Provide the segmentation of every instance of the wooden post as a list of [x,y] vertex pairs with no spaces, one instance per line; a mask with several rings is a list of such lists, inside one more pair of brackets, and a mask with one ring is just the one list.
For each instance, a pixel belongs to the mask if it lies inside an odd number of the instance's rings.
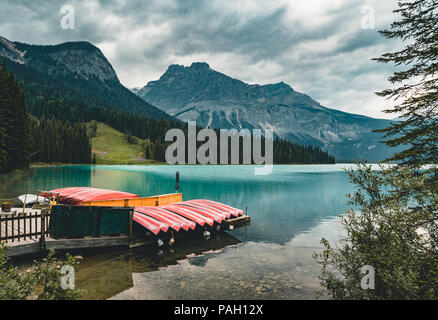
[[178,193],[179,187],[179,179],[180,181],[179,171],[177,171],[176,174],[175,190],[175,193]]
[[34,214],[34,225],[35,231],[34,229],[35,234],[35,238],[36,240],[38,236],[37,233],[38,233],[37,226],[37,222],[38,224],[37,219],[37,215],[38,215],[36,211]]
[[40,249],[43,250],[45,249],[45,237],[46,221],[45,217],[46,213],[45,209],[42,209],[41,212],[41,219],[40,226],[41,230],[40,231]]
[[8,217],[9,216],[5,215],[5,221],[4,219],[5,223],[5,238],[7,242],[8,232]]
[[133,212],[131,209],[129,212],[129,238],[128,236],[129,240],[129,244],[131,244],[133,236]]
[[23,215],[25,211],[25,207],[27,202],[27,195],[26,193],[25,198],[23,205]]
[[20,242],[21,238],[21,232],[20,227],[21,223],[20,222],[21,218],[19,213],[17,216],[17,221],[18,227],[17,225],[18,233],[18,242]]
[[11,227],[12,225],[11,230],[12,242],[14,242],[14,226],[15,228],[14,223],[14,216],[12,212],[11,219]]
[[23,218],[23,232],[24,236],[23,237],[25,241],[26,239],[26,231],[27,219],[26,214]]

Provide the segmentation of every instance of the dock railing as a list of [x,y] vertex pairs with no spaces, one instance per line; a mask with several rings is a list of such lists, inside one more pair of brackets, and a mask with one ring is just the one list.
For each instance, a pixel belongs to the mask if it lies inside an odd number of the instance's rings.
[[43,209],[41,210],[22,211],[2,212],[0,214],[0,242],[5,241],[6,243],[25,242],[31,241],[35,242],[39,241],[43,247],[45,239],[50,233],[50,224],[51,214],[50,210]]

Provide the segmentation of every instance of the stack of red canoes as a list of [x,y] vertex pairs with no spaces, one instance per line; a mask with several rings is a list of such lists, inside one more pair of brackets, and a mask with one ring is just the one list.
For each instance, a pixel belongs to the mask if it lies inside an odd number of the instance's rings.
[[136,207],[134,214],[134,221],[155,234],[157,234],[161,231],[166,232],[170,229],[178,232],[182,229],[188,231],[195,228],[197,224],[199,227],[219,225],[226,219],[243,215],[243,211],[215,201],[199,199],[200,200],[191,200],[162,206],[154,207],[147,206],[143,207]]
[[[183,230],[187,231],[195,229],[197,225],[201,227],[219,225],[225,220],[231,218],[243,215],[243,211],[221,203],[209,200],[200,199],[186,201],[160,206],[147,206],[135,207],[133,220],[141,226],[157,235],[160,231],[165,232],[172,230],[177,231]],[[139,197],[139,195],[118,191],[84,187],[71,187],[67,188],[56,189],[49,192],[40,193],[42,196],[49,197],[52,195],[57,195],[59,203],[76,205],[80,205],[84,202],[89,201],[109,200],[118,199],[131,199]]]
[[67,188],[64,188],[52,190],[49,192],[45,192],[41,193],[42,196],[49,197],[52,195],[56,195],[60,203],[66,204],[79,205],[84,202],[87,201],[112,200],[113,199],[130,199],[139,197],[139,195],[123,192],[112,190],[101,189],[85,187],[71,187]]

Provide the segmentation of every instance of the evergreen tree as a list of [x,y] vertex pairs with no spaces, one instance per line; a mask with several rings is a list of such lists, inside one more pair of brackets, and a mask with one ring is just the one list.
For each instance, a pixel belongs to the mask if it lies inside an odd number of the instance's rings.
[[54,163],[52,162],[73,163],[91,163],[92,161],[90,140],[87,134],[87,129],[85,123],[78,123],[72,124],[69,122],[62,122],[53,118],[49,120],[44,118],[40,119],[33,118],[31,122],[32,140],[34,140],[32,154],[36,154],[32,157],[32,161]]
[[145,146],[145,150],[144,155],[146,159],[150,159],[151,158],[150,143],[146,142]]
[[23,91],[14,77],[12,73],[8,73],[4,62],[0,72],[0,113],[3,123],[1,132],[0,143],[2,147],[0,154],[2,165],[2,171],[7,171],[24,168],[28,166],[28,157],[30,145],[30,123]]
[[8,103],[8,99],[6,83],[8,78],[8,73],[6,69],[5,61],[3,60],[2,66],[0,69],[0,121],[3,123],[0,126],[0,172],[6,171],[7,163],[7,153],[6,149],[7,139],[7,118],[8,114],[7,109]]
[[[389,161],[399,161],[399,165],[374,171],[367,165],[360,165],[354,170],[347,171],[351,181],[357,189],[349,198],[350,202],[356,209],[348,210],[348,215],[341,218],[347,234],[342,242],[335,247],[326,240],[322,240],[325,250],[317,255],[322,265],[321,285],[334,299],[438,299],[438,213],[437,166],[432,166],[425,170],[424,164],[437,164],[438,157],[438,113],[437,106],[438,88],[437,83],[438,61],[438,4],[436,0],[398,1],[399,8],[394,12],[401,16],[401,20],[394,22],[389,30],[385,30],[381,33],[388,38],[399,38],[408,43],[402,51],[385,54],[377,60],[381,62],[393,62],[397,65],[405,67],[405,70],[395,72],[389,80],[398,87],[380,92],[382,96],[401,100],[400,104],[386,112],[402,114],[403,120],[392,124],[389,128],[382,130],[388,139],[387,144],[391,146],[406,146],[405,150],[394,155]],[[364,290],[361,285],[364,276],[361,272],[363,266],[372,266],[375,276],[374,290]]]
[[438,20],[437,16],[438,4],[436,0],[423,0],[407,1],[399,1],[399,8],[393,11],[401,16],[400,20],[392,23],[391,28],[381,31],[382,35],[389,39],[399,39],[410,42],[402,50],[385,54],[375,60],[384,63],[393,63],[398,66],[405,66],[402,70],[396,72],[388,79],[396,88],[380,91],[378,95],[402,102],[385,112],[400,114],[403,120],[395,122],[388,128],[381,130],[388,139],[386,143],[391,146],[407,146],[405,150],[394,155],[389,161],[399,161],[402,165],[416,166],[426,164],[438,163],[438,79],[437,75],[438,67]]

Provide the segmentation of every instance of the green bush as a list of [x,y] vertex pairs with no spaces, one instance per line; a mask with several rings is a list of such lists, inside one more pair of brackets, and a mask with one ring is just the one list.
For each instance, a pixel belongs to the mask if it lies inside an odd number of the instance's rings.
[[30,295],[32,278],[29,274],[20,275],[17,269],[8,263],[7,252],[6,246],[2,243],[0,243],[0,300],[20,300],[24,299]]
[[[356,211],[352,209],[347,211],[347,215],[341,218],[347,235],[335,247],[323,238],[324,251],[314,255],[322,265],[321,284],[323,288],[322,293],[327,293],[335,299],[438,299],[438,195],[427,181],[427,173],[414,171],[408,168],[400,167],[387,168],[380,171],[372,171],[370,166],[359,164],[356,170],[350,169],[348,175],[357,188],[356,192],[348,197],[351,204],[360,208]],[[366,265],[373,266],[375,273],[375,288],[364,290],[361,286],[362,273],[361,268]]]
[[[396,101],[396,106],[384,111],[400,118],[388,127],[377,131],[384,134],[385,142],[389,147],[403,147],[402,151],[396,153],[385,162],[397,162],[396,166],[373,172],[369,166],[359,165],[356,171],[348,171],[349,177],[358,190],[349,198],[351,203],[359,208],[357,213],[351,209],[342,220],[348,236],[335,248],[326,240],[321,240],[326,250],[314,256],[322,262],[321,284],[325,291],[336,299],[438,299],[438,107],[438,68],[437,5],[436,0],[398,0],[396,12],[398,21],[393,22],[389,29],[379,31],[387,39],[399,39],[406,44],[401,50],[384,54],[375,60],[382,63],[392,63],[397,68],[389,79],[392,88],[381,91],[378,95]],[[375,273],[375,288],[364,290],[360,285],[363,275],[360,268],[365,265],[373,266]]]
[[0,246],[0,300],[22,300],[27,299],[50,300],[74,300],[80,298],[82,291],[77,289],[63,289],[61,286],[61,279],[65,276],[61,271],[62,265],[69,265],[73,267],[79,262],[68,253],[65,259],[59,259],[55,258],[55,252],[51,250],[46,258],[41,261],[34,261],[34,265],[30,267],[27,271],[20,272],[19,269],[11,264],[7,257],[7,248],[3,242]]

